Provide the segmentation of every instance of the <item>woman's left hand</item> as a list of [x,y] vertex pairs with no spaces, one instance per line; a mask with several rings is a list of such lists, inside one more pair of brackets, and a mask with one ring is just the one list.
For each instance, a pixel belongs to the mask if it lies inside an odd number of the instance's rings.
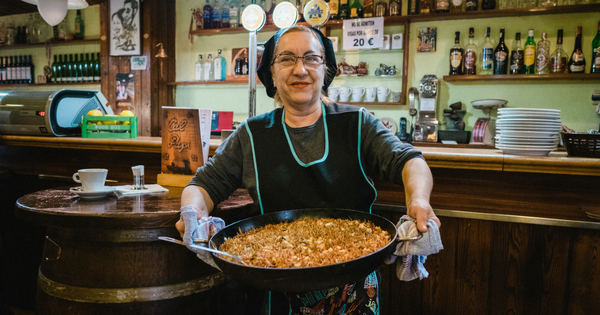
[[440,228],[441,224],[439,218],[435,214],[431,206],[428,201],[416,199],[407,205],[407,215],[417,220],[417,227],[419,231],[423,232],[427,232],[427,220],[432,219]]

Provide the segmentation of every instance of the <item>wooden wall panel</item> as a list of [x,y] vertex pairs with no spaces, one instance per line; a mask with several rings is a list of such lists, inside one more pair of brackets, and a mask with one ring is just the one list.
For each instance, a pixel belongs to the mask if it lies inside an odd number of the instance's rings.
[[575,315],[593,314],[600,309],[600,234],[595,231],[583,231],[575,236],[573,244],[572,257],[572,262],[570,268],[570,277],[567,300],[569,301],[567,313]]
[[[106,2],[100,6],[101,28],[101,45],[102,67],[102,78],[101,88],[109,103],[114,106],[116,102],[116,73],[134,73],[135,96],[133,104],[133,110],[138,119],[139,136],[159,136],[161,124],[160,107],[168,104],[168,99],[171,94],[165,83],[175,80],[175,1],[147,0],[140,3],[140,14],[141,46],[142,50],[141,55],[147,58],[148,67],[144,70],[130,71],[130,56],[110,56],[109,41],[110,26],[108,22],[109,6]],[[168,58],[161,60],[155,57],[158,52],[157,43],[162,43],[167,53]],[[161,75],[160,66],[162,62],[163,70]]]

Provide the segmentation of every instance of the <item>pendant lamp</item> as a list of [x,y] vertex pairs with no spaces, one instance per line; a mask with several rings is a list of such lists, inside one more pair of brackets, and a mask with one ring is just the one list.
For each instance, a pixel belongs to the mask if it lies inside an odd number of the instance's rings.
[[65,17],[67,13],[67,10],[72,10],[83,9],[87,8],[89,4],[84,0],[22,0],[22,1],[30,4],[37,5],[40,13],[46,22],[52,26],[54,26],[61,22]]

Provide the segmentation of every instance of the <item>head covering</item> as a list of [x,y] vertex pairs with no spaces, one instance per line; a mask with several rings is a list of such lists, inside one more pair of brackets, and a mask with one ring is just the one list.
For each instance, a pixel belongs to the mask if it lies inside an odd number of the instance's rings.
[[[269,97],[273,98],[277,90],[273,82],[271,68],[271,64],[274,54],[275,47],[278,41],[288,28],[282,29],[276,32],[276,34],[267,41],[264,46],[264,50],[257,72],[258,76],[260,80],[266,88],[267,94]],[[325,59],[327,68],[327,72],[324,78],[323,91],[326,92],[337,72],[337,68],[335,56],[332,43],[325,35],[318,30],[311,27],[304,27],[310,30],[315,34],[324,48]],[[292,26],[295,27],[303,27],[305,26]]]

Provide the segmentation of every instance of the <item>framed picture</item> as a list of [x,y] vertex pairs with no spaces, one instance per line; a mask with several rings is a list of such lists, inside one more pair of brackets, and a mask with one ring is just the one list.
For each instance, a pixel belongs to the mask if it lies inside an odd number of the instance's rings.
[[123,111],[126,110],[134,111],[133,106],[135,95],[134,80],[134,74],[130,73],[116,73],[116,105],[115,114],[117,115]]
[[110,27],[110,55],[114,56],[129,55],[141,55],[140,16],[140,0],[110,0],[110,19],[109,23]]
[[425,27],[418,29],[417,44],[417,53],[432,52],[436,52],[437,28],[438,27]]

